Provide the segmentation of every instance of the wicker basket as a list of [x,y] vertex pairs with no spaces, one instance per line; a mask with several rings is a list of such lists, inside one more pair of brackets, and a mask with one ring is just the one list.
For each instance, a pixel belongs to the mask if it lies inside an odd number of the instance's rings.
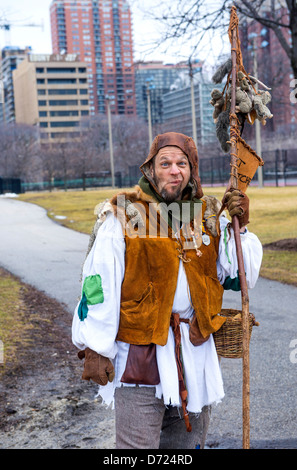
[[[213,334],[214,339],[217,352],[219,356],[227,358],[242,358],[243,354],[242,339],[242,323],[241,310],[229,309],[222,309],[220,316],[226,317],[226,321],[218,331]],[[254,320],[256,319],[253,314],[249,313],[249,339],[250,341],[253,326],[257,326],[260,324]]]

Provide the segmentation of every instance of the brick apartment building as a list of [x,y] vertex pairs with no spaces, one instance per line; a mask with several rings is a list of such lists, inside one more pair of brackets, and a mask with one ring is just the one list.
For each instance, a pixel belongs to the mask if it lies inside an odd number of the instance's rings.
[[135,89],[133,67],[133,45],[130,7],[126,0],[53,0],[50,6],[51,29],[53,53],[58,54],[64,53],[79,54],[81,60],[87,64],[90,98],[90,114],[106,113],[106,95],[109,97],[111,113],[118,114],[136,115]]
[[[249,20],[242,23],[240,29],[243,58],[246,71],[252,75],[254,74],[254,54],[256,54],[258,73],[259,80],[271,88],[272,101],[268,105],[274,115],[273,119],[268,120],[265,127],[261,127],[264,137],[268,138],[268,135],[272,133],[276,136],[287,135],[293,135],[297,130],[297,109],[296,104],[291,102],[290,97],[291,88],[290,83],[294,77],[289,60],[272,29],[266,28],[254,20]],[[283,28],[283,35],[289,44],[291,40],[289,28]],[[282,7],[283,21],[285,22],[286,9]]]

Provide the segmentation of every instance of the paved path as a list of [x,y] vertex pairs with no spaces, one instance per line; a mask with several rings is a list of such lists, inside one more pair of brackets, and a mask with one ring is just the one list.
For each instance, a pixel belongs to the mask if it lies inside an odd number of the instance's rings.
[[45,210],[37,205],[26,203],[17,200],[1,197],[0,202],[0,265],[19,277],[24,281],[33,285],[50,296],[66,304],[70,311],[74,310],[80,291],[80,277],[82,265],[84,260],[89,238],[88,236],[63,227],[48,218]]
[[[290,355],[294,357],[294,349],[290,344],[295,340],[297,349],[297,288],[260,278],[255,288],[249,292],[250,302],[250,311],[254,313],[261,326],[254,328],[250,345],[251,419],[251,447],[270,448],[297,448],[297,363],[290,361]],[[40,207],[13,199],[0,198],[0,265],[17,275],[24,281],[35,286],[49,295],[66,304],[70,312],[75,308],[80,288],[79,278],[88,242],[88,236],[62,227],[48,219],[44,210]],[[220,448],[241,448],[242,432],[241,390],[242,386],[242,361],[234,359],[222,359],[222,368],[226,395],[222,403],[213,408],[208,444]],[[225,292],[224,307],[241,308],[241,293]]]

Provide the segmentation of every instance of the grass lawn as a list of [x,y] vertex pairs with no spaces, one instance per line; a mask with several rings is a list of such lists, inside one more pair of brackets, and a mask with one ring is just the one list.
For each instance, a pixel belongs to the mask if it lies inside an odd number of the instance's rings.
[[[248,228],[257,235],[263,244],[270,243],[278,240],[297,237],[297,187],[265,187],[261,189],[254,187],[249,187],[247,193],[250,199],[250,223]],[[20,200],[37,204],[45,208],[49,216],[65,226],[84,233],[90,233],[95,221],[94,209],[98,203],[115,194],[119,190],[104,189],[100,190],[76,191],[60,191],[36,193],[26,193],[19,196]],[[287,283],[297,285],[297,252],[265,250],[261,272],[261,276]],[[213,195],[221,199],[226,188],[220,187],[216,188],[204,187],[204,194]],[[61,215],[65,219],[59,219]]]
[[[22,286],[15,277],[7,273],[0,268],[0,289],[1,293],[0,312],[0,338],[2,342],[1,346],[5,347],[2,353],[5,358],[5,365],[18,363],[20,359],[19,352],[27,346],[28,346],[28,333],[32,326],[26,320],[26,313],[24,304],[21,293]],[[0,378],[5,369],[1,363],[0,372]]]

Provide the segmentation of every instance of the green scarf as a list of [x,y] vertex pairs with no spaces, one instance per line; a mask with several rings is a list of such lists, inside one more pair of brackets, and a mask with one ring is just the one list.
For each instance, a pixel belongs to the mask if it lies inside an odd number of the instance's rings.
[[[202,208],[202,202],[200,199],[190,196],[189,199],[184,199],[176,201],[169,203],[165,202],[163,198],[157,193],[147,179],[142,175],[138,183],[143,192],[155,199],[160,205],[160,212],[163,217],[168,223],[172,229],[173,222],[176,229],[176,226],[181,227],[182,223],[188,223],[194,219]],[[192,188],[189,184],[184,190],[184,194],[192,194]]]

